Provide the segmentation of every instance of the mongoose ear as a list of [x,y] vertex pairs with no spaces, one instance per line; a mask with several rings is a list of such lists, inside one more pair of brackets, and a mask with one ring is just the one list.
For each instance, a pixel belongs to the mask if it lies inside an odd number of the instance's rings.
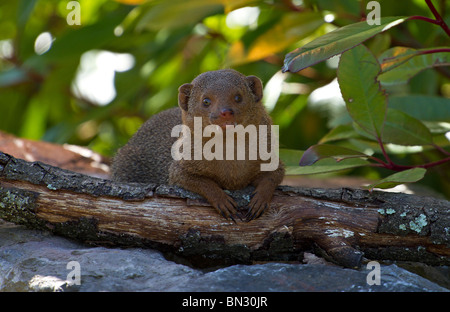
[[193,85],[188,83],[186,83],[179,87],[178,92],[179,90],[178,99],[178,103],[181,108],[186,111],[187,111],[188,107],[188,103],[191,92]]
[[254,76],[247,76],[246,78],[249,86],[252,92],[255,95],[256,99],[255,97],[256,102],[258,102],[262,99],[263,95],[263,86],[261,81],[258,77]]

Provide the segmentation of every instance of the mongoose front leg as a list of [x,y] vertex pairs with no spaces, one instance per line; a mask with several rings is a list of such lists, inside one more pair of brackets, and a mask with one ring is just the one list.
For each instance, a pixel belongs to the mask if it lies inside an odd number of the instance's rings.
[[197,193],[203,196],[225,219],[230,218],[235,222],[234,216],[237,216],[236,204],[234,200],[221,189],[215,181],[211,179],[204,177],[199,176],[195,177],[191,177],[184,184],[183,182],[183,187],[189,190]]
[[207,177],[190,174],[181,174],[182,171],[177,171],[177,175],[170,175],[170,182],[182,187],[187,190],[194,192],[204,197],[223,217],[227,219],[229,218],[235,222],[235,218],[233,217],[239,216],[236,209],[237,205],[233,199],[228,195],[224,191],[215,181]]
[[261,216],[266,209],[270,207],[270,203],[272,199],[274,191],[281,181],[284,173],[283,168],[280,168],[274,171],[262,172],[252,184],[256,187],[255,191],[252,193],[252,197],[248,206],[248,211],[246,215],[246,220],[250,221]]

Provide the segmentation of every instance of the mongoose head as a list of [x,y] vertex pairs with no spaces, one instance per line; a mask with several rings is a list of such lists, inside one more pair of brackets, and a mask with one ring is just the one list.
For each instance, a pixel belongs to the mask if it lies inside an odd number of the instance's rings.
[[202,73],[194,79],[191,83],[183,84],[179,89],[178,101],[182,111],[182,115],[183,123],[193,129],[193,117],[202,117],[202,125],[205,127],[210,124],[219,126],[225,130],[228,125],[235,125],[242,124],[244,127],[250,124],[258,125],[263,115],[264,108],[261,102],[263,94],[263,88],[261,80],[255,76],[246,76],[234,70],[228,69]]

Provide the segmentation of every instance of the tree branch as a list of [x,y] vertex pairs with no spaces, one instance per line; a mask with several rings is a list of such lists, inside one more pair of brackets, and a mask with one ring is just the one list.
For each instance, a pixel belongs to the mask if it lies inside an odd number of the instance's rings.
[[[221,217],[199,196],[175,187],[137,184],[122,184],[65,170],[39,162],[27,162],[0,152],[0,218],[32,228],[47,230],[55,234],[80,240],[93,245],[154,247],[175,257],[182,257],[198,267],[222,264],[249,263],[256,261],[300,261],[304,251],[314,251],[343,266],[350,267],[359,267],[364,258],[418,261],[431,264],[450,264],[450,240],[446,231],[450,222],[450,203],[445,200],[402,194],[346,189],[313,189],[282,186],[275,192],[271,207],[263,216],[250,222],[233,223]],[[246,206],[251,189],[231,192],[240,207]]]

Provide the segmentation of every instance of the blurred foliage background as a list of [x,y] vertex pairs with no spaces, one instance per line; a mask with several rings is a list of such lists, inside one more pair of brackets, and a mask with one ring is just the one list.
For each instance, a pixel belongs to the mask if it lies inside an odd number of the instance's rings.
[[[280,147],[304,150],[316,143],[339,121],[345,108],[336,81],[337,57],[294,74],[281,72],[285,54],[338,27],[358,22],[368,14],[366,7],[368,1],[348,0],[188,0],[161,1],[129,0],[79,0],[74,4],[66,0],[21,0],[0,2],[0,130],[25,138],[86,146],[106,156],[112,156],[132,135],[147,118],[160,111],[177,105],[177,89],[181,84],[189,82],[201,72],[226,68],[233,68],[247,75],[258,75],[265,84],[264,102],[275,123],[280,126]],[[439,26],[419,21],[410,21],[377,36],[365,43],[377,56],[390,47],[399,46],[418,48],[449,45],[448,38]],[[450,99],[450,70],[446,68],[426,70],[391,92],[406,94],[412,90],[417,94],[435,95]],[[423,0],[386,1],[380,0],[382,16],[413,15],[433,16]],[[428,175],[424,182],[435,189],[446,193],[449,173],[442,175]],[[436,7],[450,25],[450,1],[434,0]],[[362,168],[343,172],[378,179],[383,172]],[[398,153],[395,157],[402,162],[415,161],[409,153]],[[73,24],[78,14],[80,25]]]

